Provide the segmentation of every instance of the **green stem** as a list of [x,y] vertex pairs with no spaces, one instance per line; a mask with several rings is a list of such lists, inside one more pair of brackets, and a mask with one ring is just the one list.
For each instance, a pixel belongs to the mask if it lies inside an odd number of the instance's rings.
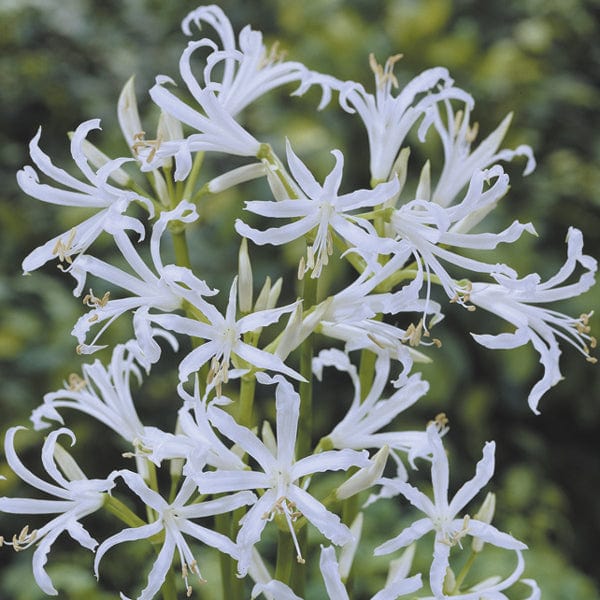
[[185,186],[183,192],[182,198],[189,200],[192,196],[193,191],[203,163],[204,157],[204,152],[198,152],[195,156],[190,173],[187,178]]
[[279,529],[278,534],[277,552],[275,578],[277,580],[287,584],[290,580],[292,571],[292,563],[295,551],[292,538],[288,529]]
[[184,267],[191,268],[189,253],[187,243],[185,229],[175,231],[171,231],[175,255],[176,264]]
[[147,523],[139,517],[125,504],[113,496],[106,494],[104,500],[104,507],[112,514],[127,525],[131,527],[140,527],[146,525]]
[[468,559],[456,578],[454,587],[451,594],[458,594],[461,586],[463,582],[469,571],[473,565],[478,553],[472,551]]
[[255,426],[254,407],[254,402],[256,382],[255,375],[251,373],[242,376],[240,388],[240,393],[238,409],[238,423],[243,426],[247,427],[251,429]]

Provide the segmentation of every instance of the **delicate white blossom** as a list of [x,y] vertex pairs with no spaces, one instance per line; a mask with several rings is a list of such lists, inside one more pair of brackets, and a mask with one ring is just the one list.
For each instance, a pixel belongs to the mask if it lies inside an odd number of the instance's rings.
[[13,537],[12,544],[15,550],[20,551],[32,545],[37,545],[32,561],[34,577],[40,588],[48,595],[58,594],[44,568],[52,545],[61,533],[66,532],[81,545],[91,550],[95,549],[97,542],[80,523],[81,519],[99,510],[103,506],[105,494],[114,487],[115,472],[105,479],[87,479],[70,456],[66,459],[69,467],[68,479],[62,474],[57,463],[57,454],[67,454],[57,444],[58,436],[67,435],[75,444],[75,436],[69,429],[61,428],[50,433],[43,444],[41,457],[45,470],[55,483],[51,483],[40,478],[25,466],[18,457],[14,447],[14,438],[17,431],[26,428],[20,427],[12,427],[6,432],[5,445],[6,461],[14,473],[29,485],[56,499],[14,498],[0,497],[0,511],[13,514],[58,515],[39,529],[29,531],[26,526],[20,534]]
[[302,515],[335,544],[342,545],[352,540],[352,535],[337,515],[327,510],[323,504],[301,487],[299,480],[313,473],[348,469],[352,466],[368,466],[367,454],[347,449],[324,452],[295,460],[295,448],[298,426],[300,398],[291,385],[279,374],[274,379],[260,378],[266,382],[276,382],[277,440],[276,447],[270,447],[247,428],[237,424],[230,415],[219,409],[215,409],[211,416],[212,423],[220,432],[234,442],[257,462],[262,471],[246,471],[218,469],[201,473],[195,479],[201,492],[212,494],[250,489],[265,489],[264,493],[243,518],[237,540],[241,553],[237,571],[244,576],[250,565],[252,548],[260,539],[267,522],[277,514],[282,514],[294,540],[299,561],[304,561],[297,543],[293,521]]
[[[473,283],[468,297],[472,303],[504,319],[516,327],[514,332],[495,335],[483,334],[472,334],[475,340],[488,348],[499,349],[515,348],[531,342],[540,355],[540,362],[544,368],[544,376],[533,387],[528,398],[529,405],[535,413],[539,412],[537,408],[541,396],[562,379],[559,367],[560,349],[557,338],[564,340],[578,349],[591,362],[596,362],[596,358],[590,356],[590,350],[596,346],[596,339],[590,335],[589,314],[584,314],[577,318],[572,318],[555,310],[538,305],[568,299],[586,292],[594,284],[598,261],[583,253],[583,237],[578,229],[570,228],[567,237],[567,258],[564,264],[554,276],[543,282],[538,274],[530,274],[521,279],[510,279],[499,274],[495,275],[497,284]],[[586,270],[575,283],[565,283],[573,274],[578,264]]]
[[456,517],[462,510],[487,483],[493,475],[495,446],[494,442],[486,442],[483,451],[483,457],[477,464],[475,476],[461,487],[450,501],[448,501],[449,469],[448,462],[437,427],[433,422],[426,429],[432,453],[431,471],[434,501],[407,482],[396,479],[387,483],[404,496],[419,510],[425,513],[426,517],[417,520],[402,531],[399,535],[374,549],[376,555],[388,554],[415,541],[431,531],[435,532],[433,559],[430,570],[430,583],[432,592],[436,598],[445,598],[443,583],[449,563],[449,555],[453,546],[460,545],[461,539],[468,535],[479,538],[486,542],[499,547],[519,551],[527,546],[508,534],[501,532],[493,526],[466,515],[462,518]]
[[80,180],[53,164],[51,160],[40,148],[38,144],[41,134],[40,128],[29,144],[31,158],[40,172],[57,183],[61,188],[39,182],[38,174],[32,166],[26,166],[17,173],[17,180],[22,190],[27,194],[43,202],[64,206],[97,209],[96,214],[87,218],[72,229],[57,236],[31,252],[23,261],[23,270],[27,272],[35,270],[50,260],[58,258],[61,263],[71,264],[74,256],[85,251],[108,226],[112,231],[129,229],[138,233],[140,238],[144,238],[144,227],[141,221],[133,217],[123,214],[133,200],[145,205],[151,217],[154,210],[151,201],[130,190],[119,189],[107,182],[108,177],[129,159],[120,158],[110,161],[94,172],[82,147],[89,132],[100,127],[100,120],[92,119],[78,126],[71,140],[71,154],[78,168],[88,181],[86,182]]
[[150,508],[156,512],[156,520],[148,524],[137,527],[127,528],[105,540],[98,548],[95,559],[94,566],[97,577],[100,560],[108,550],[119,543],[151,538],[164,531],[164,541],[148,577],[148,584],[138,596],[138,600],[151,600],[160,590],[176,552],[180,559],[182,576],[185,582],[187,593],[191,595],[191,588],[188,581],[188,573],[198,576],[199,580],[204,581],[198,565],[184,534],[192,537],[233,557],[237,557],[237,547],[229,538],[204,526],[197,524],[193,520],[233,511],[242,506],[250,504],[256,499],[252,492],[242,492],[210,501],[188,503],[196,491],[196,484],[190,479],[185,479],[175,499],[170,504],[155,491],[149,488],[139,474],[121,470],[118,474],[132,491]]

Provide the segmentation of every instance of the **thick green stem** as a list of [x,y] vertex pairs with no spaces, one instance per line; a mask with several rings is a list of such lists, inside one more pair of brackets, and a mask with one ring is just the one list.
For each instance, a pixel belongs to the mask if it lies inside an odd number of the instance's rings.
[[240,393],[238,409],[238,423],[243,426],[247,427],[251,429],[256,425],[254,414],[254,402],[256,382],[255,375],[251,373],[242,377],[240,388]]
[[289,530],[285,529],[279,529],[278,534],[277,553],[276,564],[275,579],[284,583],[290,583],[294,553],[295,552],[293,542]]
[[472,551],[469,557],[456,578],[454,588],[453,586],[452,594],[458,594],[461,586],[463,582],[469,571],[473,565],[478,553]]

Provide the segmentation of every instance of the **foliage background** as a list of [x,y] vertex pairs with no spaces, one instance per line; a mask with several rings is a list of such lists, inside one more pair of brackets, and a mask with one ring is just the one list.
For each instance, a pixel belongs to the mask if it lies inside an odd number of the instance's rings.
[[[246,22],[265,32],[268,40],[279,39],[290,59],[304,61],[310,68],[373,85],[366,57],[373,51],[380,62],[399,51],[405,55],[396,70],[401,85],[426,67],[446,65],[459,85],[473,94],[481,133],[489,132],[511,110],[515,116],[505,145],[531,144],[539,166],[530,178],[520,178],[520,164],[511,165],[512,189],[496,218],[505,223],[516,218],[533,221],[541,237],[521,241],[508,258],[523,273],[536,270],[546,277],[564,261],[564,237],[569,224],[584,230],[587,254],[600,256],[600,2],[596,0],[509,0],[485,3],[474,0],[317,0],[290,3],[284,0],[220,1],[238,31]],[[28,163],[27,142],[43,124],[42,149],[68,169],[68,143],[65,134],[87,118],[101,117],[105,131],[95,139],[111,154],[127,154],[116,124],[115,103],[123,83],[134,73],[142,112],[153,114],[145,93],[159,72],[177,77],[177,60],[187,40],[179,31],[179,21],[197,4],[185,1],[131,0],[0,0],[0,161],[3,185],[0,189],[0,356],[2,429],[24,421],[46,392],[60,387],[64,378],[81,365],[68,332],[81,310],[66,281],[48,268],[22,278],[19,262],[31,249],[69,226],[69,212],[44,206],[24,196],[16,186],[14,172]],[[481,350],[464,332],[490,330],[482,315],[452,309],[437,333],[445,342],[438,361],[424,373],[433,386],[416,422],[444,409],[451,419],[450,445],[456,483],[468,477],[486,439],[497,439],[498,464],[494,487],[498,495],[498,525],[529,544],[527,576],[538,579],[547,600],[599,598],[600,452],[597,432],[600,425],[600,372],[568,347],[560,364],[566,379],[542,399],[542,416],[534,417],[525,404],[528,391],[540,372],[532,348],[506,353]],[[332,107],[313,118],[308,111],[317,97],[291,101],[281,94],[246,114],[251,128],[257,131],[283,131],[315,170],[325,174],[332,167],[328,150],[337,146],[347,151],[346,185],[366,186],[365,136],[357,121]],[[96,600],[115,596],[107,591],[125,585],[142,559],[131,553],[121,565],[115,564],[99,592],[89,571],[89,556],[70,554],[68,541],[51,556],[50,569],[65,598]],[[30,551],[16,556],[6,547],[0,551],[0,597],[17,600],[41,597],[30,575]],[[231,231],[230,222],[218,222],[198,248],[205,264],[234,265],[236,247],[221,253]],[[171,381],[166,373],[162,384],[143,390],[153,416],[161,418],[161,400]],[[599,288],[564,308],[573,315],[600,308]],[[76,430],[82,447],[98,442],[94,431],[83,420]],[[20,519],[0,518],[0,534],[10,535],[22,525]],[[5,466],[0,468],[9,479],[0,493],[19,494]],[[107,454],[102,443],[96,454]],[[270,268],[259,261],[258,270]]]

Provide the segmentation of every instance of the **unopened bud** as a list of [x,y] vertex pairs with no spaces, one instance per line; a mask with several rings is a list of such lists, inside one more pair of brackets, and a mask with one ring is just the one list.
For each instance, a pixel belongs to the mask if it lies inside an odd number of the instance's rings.
[[376,481],[380,479],[383,473],[389,454],[389,448],[386,444],[374,455],[369,466],[362,468],[336,489],[336,495],[337,499],[342,500],[346,499],[374,485]]
[[216,194],[241,183],[256,179],[265,175],[267,170],[262,163],[252,163],[254,164],[245,165],[231,170],[209,181],[207,185],[209,192]]
[[238,288],[239,308],[242,313],[247,314],[252,311],[253,297],[253,279],[252,268],[248,251],[247,238],[242,238],[238,258]]
[[[98,169],[102,167],[109,162],[111,159],[92,143],[85,139],[81,140],[81,148],[84,155],[92,166]],[[110,172],[109,178],[122,187],[127,187],[131,182],[131,178],[123,169],[119,167]],[[73,132],[68,133],[70,140],[73,136]]]
[[81,470],[70,453],[61,446],[60,444],[56,443],[53,452],[54,458],[61,470],[69,481],[85,480],[86,476]]
[[267,276],[264,284],[261,290],[258,295],[254,308],[255,311],[266,310],[267,306],[269,295],[271,288],[271,280],[269,276]]
[[360,511],[350,526],[350,531],[353,536],[352,540],[342,547],[339,557],[339,566],[338,570],[342,581],[346,581],[348,579],[352,565],[361,536],[363,523],[363,513]]
[[135,92],[134,81],[135,77],[133,76],[125,83],[118,100],[117,111],[118,121],[124,137],[129,147],[132,151],[137,139],[136,137],[143,131],[139,115]]
[[419,183],[416,191],[415,198],[421,200],[429,201],[431,197],[431,183],[430,166],[430,162],[428,159],[421,171]]
[[[493,518],[495,510],[496,498],[494,493],[488,492],[478,512],[474,515],[474,519],[481,521],[487,524],[490,524]],[[474,537],[472,543],[472,548],[473,552],[478,553],[482,551],[484,542],[481,538]]]
[[452,569],[448,566],[445,576],[443,584],[443,593],[449,595],[453,595],[456,585],[456,577]]
[[391,584],[394,579],[403,579],[408,578],[414,558],[416,549],[416,543],[413,543],[407,547],[399,558],[390,562],[386,584],[386,587]]

